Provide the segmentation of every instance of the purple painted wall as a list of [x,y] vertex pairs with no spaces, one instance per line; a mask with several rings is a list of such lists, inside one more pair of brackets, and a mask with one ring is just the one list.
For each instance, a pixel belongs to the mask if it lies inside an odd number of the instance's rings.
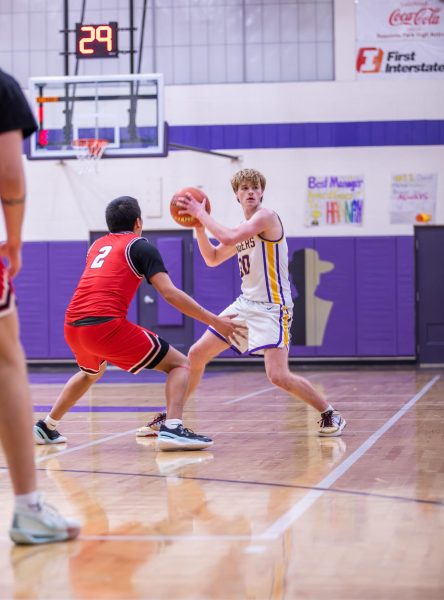
[[[301,357],[414,356],[414,292],[413,237],[339,238],[288,238],[290,262],[298,250],[309,248],[317,251],[320,260],[333,263],[334,267],[331,271],[321,274],[319,284],[315,291],[316,298],[332,303],[321,346],[291,345],[290,356]],[[194,249],[195,299],[216,313],[226,306],[239,294],[240,280],[235,259],[214,268],[206,267],[197,247]],[[298,312],[297,302],[298,290],[291,280],[292,296],[296,303],[294,319],[303,318]],[[205,329],[203,325],[195,323],[195,338],[199,337]],[[227,352],[222,356],[237,356],[231,352]]]
[[[168,265],[168,273],[175,286],[183,290],[183,242],[182,238],[166,237],[158,240],[157,247],[166,264]],[[168,303],[159,294],[157,304],[157,321],[159,325],[164,326],[169,325],[182,326],[184,321],[184,315]]]
[[85,264],[87,248],[87,242],[50,242],[48,246],[48,273],[49,295],[49,358],[72,358],[72,353],[64,339],[63,332],[65,312],[74,291],[81,275]]
[[444,143],[444,120],[418,120],[400,121],[391,121],[332,122],[312,123],[273,123],[214,125],[185,125],[169,127],[169,138],[171,142],[209,149],[279,148],[359,147],[417,145],[438,145]]
[[334,269],[321,275],[321,282],[315,295],[333,303],[326,327],[322,346],[317,348],[317,355],[326,357],[345,356],[356,356],[356,314],[357,310],[355,281],[356,265],[355,242],[354,238],[315,238],[315,247],[321,260],[328,261],[334,263]]
[[49,349],[50,345],[49,338],[49,293],[48,242],[29,242],[24,244],[22,254],[23,264],[22,269],[14,282],[17,298],[20,323],[20,335],[27,357],[31,358],[42,357],[49,357]]
[[397,276],[396,303],[397,307],[396,314],[397,336],[397,350],[396,354],[400,356],[406,356],[415,355],[415,304],[414,291],[415,287],[414,282],[415,277],[414,270],[414,237],[409,237],[398,237],[396,240],[396,270]]
[[[314,248],[314,239],[310,238],[287,238],[289,254],[289,263],[293,258],[293,256],[296,251],[306,248]],[[297,356],[314,357],[317,353],[317,349],[313,347],[294,345],[292,345],[290,351],[291,356]],[[298,291],[292,281],[292,298],[296,303],[298,296]],[[298,308],[296,304],[293,316],[293,320],[300,318],[303,316],[298,314]],[[322,294],[321,290],[318,291]]]
[[391,237],[356,238],[356,281],[357,341],[356,354],[360,356],[396,356],[396,339],[397,333],[396,320],[396,237]]
[[[322,274],[314,294],[316,298],[332,303],[321,346],[291,345],[290,357],[415,356],[415,345],[413,237],[400,237],[344,238],[289,238],[289,259],[298,250],[309,248],[316,250],[320,260],[332,262],[335,268]],[[27,242],[23,249],[23,269],[15,281],[18,299],[22,341],[28,358],[51,359],[68,358],[72,355],[63,338],[63,326],[64,312],[83,269],[87,248],[87,242]],[[240,294],[240,280],[236,257],[214,269],[205,265],[195,242],[193,263],[194,273],[194,298],[208,309],[218,314]],[[195,340],[207,329],[202,323],[194,322]],[[137,307],[134,301],[129,309],[129,319],[137,321]],[[181,270],[178,262],[177,273],[173,274],[173,279],[181,278]],[[297,300],[298,292],[292,281],[292,296]],[[230,350],[221,356],[232,357],[238,356]],[[302,317],[295,312],[294,319]]]

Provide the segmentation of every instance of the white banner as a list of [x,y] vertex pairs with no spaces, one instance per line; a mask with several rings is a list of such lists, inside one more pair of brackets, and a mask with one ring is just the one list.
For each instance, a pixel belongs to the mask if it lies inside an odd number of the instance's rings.
[[444,39],[444,3],[439,0],[358,0],[356,4],[357,41],[398,40],[403,39],[407,40],[418,39],[422,40],[437,39]]
[[390,223],[394,224],[411,224],[423,222],[434,222],[435,216],[437,181],[437,174],[398,174],[392,176],[391,189]]
[[444,3],[439,0],[358,0],[356,11],[357,36],[356,67],[357,78],[383,78],[387,79],[412,78],[444,78]]
[[364,197],[364,178],[359,176],[309,176],[307,182],[307,197],[305,221],[305,225],[309,227],[321,226],[362,225]]

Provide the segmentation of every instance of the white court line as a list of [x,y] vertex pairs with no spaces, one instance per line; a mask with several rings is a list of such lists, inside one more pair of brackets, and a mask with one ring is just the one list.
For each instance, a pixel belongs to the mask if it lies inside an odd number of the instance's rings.
[[275,539],[282,535],[288,527],[293,524],[345,473],[403,416],[416,404],[441,377],[438,375],[431,380],[414,396],[405,404],[389,419],[346,459],[326,477],[318,483],[315,487],[326,488],[321,490],[313,490],[308,493],[290,509],[279,518],[258,537],[261,539]]
[[[318,498],[324,494],[327,489],[311,491],[300,501],[271,525],[266,531],[259,535],[241,536],[220,535],[212,536],[165,536],[161,535],[121,536],[110,535],[96,536],[80,536],[78,540],[95,541],[163,541],[167,540],[176,541],[212,541],[216,540],[237,541],[256,541],[268,539],[276,539],[292,524],[310,508]],[[439,380],[441,376],[436,376],[427,384],[382,426],[367,439],[363,444],[316,486],[318,487],[329,488],[339,478],[373,446],[380,437],[386,432]],[[66,454],[135,432],[137,430],[133,429],[70,449],[58,452],[55,456]],[[47,457],[42,457],[36,462],[40,462],[54,457],[54,454]],[[244,398],[254,396],[254,393],[229,402],[239,401]],[[274,388],[268,388],[255,393],[259,394]],[[0,536],[0,540],[9,539],[5,536]]]
[[37,458],[35,462],[39,463],[55,458],[90,447],[101,444],[108,441],[136,432],[138,428],[132,429],[116,434],[111,435],[106,437],[99,440],[92,441],[75,447],[59,451],[55,453],[51,454],[47,456]]
[[230,405],[239,402],[243,400],[254,396],[259,395],[268,391],[279,389],[275,387],[277,386],[270,386],[268,387],[263,389],[234,399],[221,403],[224,405]]
[[[262,394],[268,391],[272,391],[273,390],[285,394],[286,392],[274,385],[258,391],[227,401],[222,403],[224,405],[230,405],[236,403],[254,396]],[[320,374],[315,374],[310,377],[310,381],[315,381],[320,378]],[[288,405],[283,405],[286,406]]]
[[[75,447],[60,451],[55,454],[37,458],[35,463],[40,463],[55,457],[58,457],[87,448],[104,443],[111,440],[136,432],[137,428],[135,429],[131,429],[121,433],[111,435],[104,438],[86,443]],[[273,389],[275,389],[275,386],[264,389],[247,395],[239,397],[224,403],[225,404],[231,404],[237,402],[255,395],[261,394]]]

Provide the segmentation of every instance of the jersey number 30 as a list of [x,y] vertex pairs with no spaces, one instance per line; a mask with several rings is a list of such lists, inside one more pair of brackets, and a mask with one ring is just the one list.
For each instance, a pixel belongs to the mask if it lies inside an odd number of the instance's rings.
[[241,277],[244,277],[244,275],[248,275],[250,272],[250,267],[249,254],[238,257],[239,266],[240,274]]
[[112,246],[103,246],[99,251],[97,255],[93,261],[90,268],[94,269],[101,268],[103,265],[105,259],[108,255],[112,249]]

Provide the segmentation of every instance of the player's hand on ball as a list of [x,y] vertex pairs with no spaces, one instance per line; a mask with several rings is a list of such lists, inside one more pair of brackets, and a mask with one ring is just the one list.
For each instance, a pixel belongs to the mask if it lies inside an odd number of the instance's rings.
[[177,203],[180,209],[179,212],[180,215],[184,215],[188,214],[196,218],[201,222],[200,216],[206,212],[208,199],[204,197],[201,202],[197,201],[192,195],[191,193],[187,192],[184,196],[178,199]]
[[174,220],[180,225],[186,227],[201,227],[202,223],[196,214],[204,214],[197,211],[201,206],[201,210],[210,213],[211,209],[210,202],[204,193],[199,188],[188,187],[176,192],[170,202],[170,213]]

